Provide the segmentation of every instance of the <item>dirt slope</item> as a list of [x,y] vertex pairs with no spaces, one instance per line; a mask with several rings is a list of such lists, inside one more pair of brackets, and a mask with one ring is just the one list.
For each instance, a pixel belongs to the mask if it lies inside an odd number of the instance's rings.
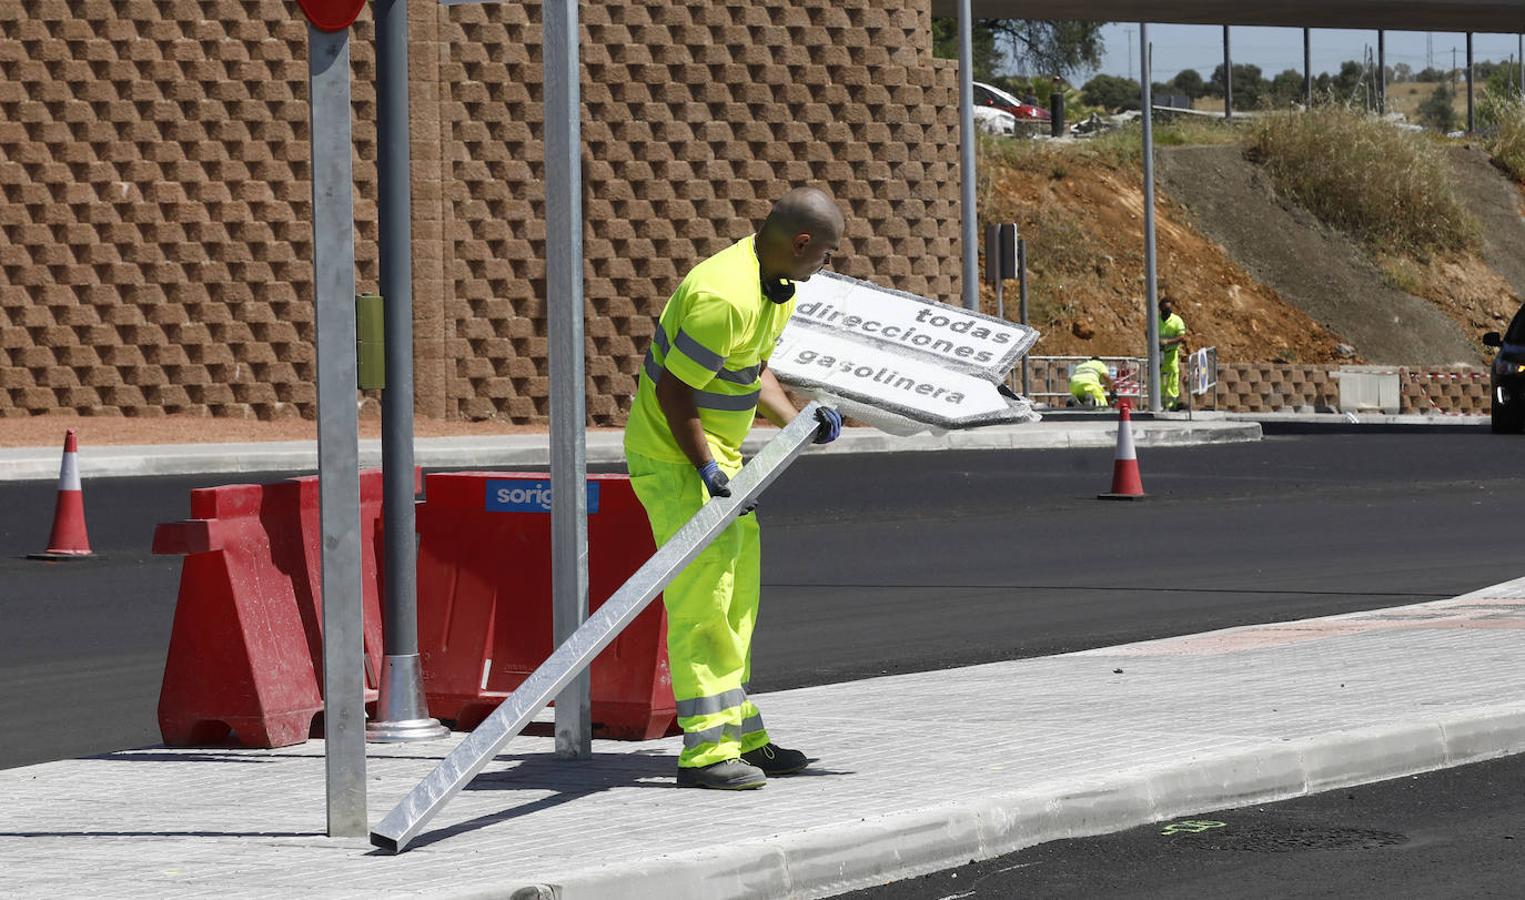
[[[981,203],[983,218],[1018,222],[1030,248],[1032,322],[1043,334],[1035,352],[1042,355],[1142,355],[1147,327],[1143,315],[1142,180],[1139,170],[1078,158],[1035,159],[994,171]],[[1248,273],[1217,244],[1189,225],[1180,207],[1163,197],[1156,217],[1161,295],[1173,297],[1191,332],[1191,346],[1218,346],[1221,360],[1252,361],[1325,362],[1338,359],[1338,338]],[[1016,284],[1010,283],[1007,292],[1007,315],[1016,319]],[[985,310],[995,312],[992,292],[984,287]]]
[[1237,146],[1167,148],[1160,151],[1159,173],[1163,190],[1187,209],[1191,223],[1222,246],[1256,278],[1348,342],[1368,361],[1382,363],[1432,364],[1478,363],[1481,359],[1475,337],[1458,323],[1472,318],[1453,309],[1450,316],[1433,302],[1391,286],[1392,275],[1385,275],[1355,242],[1325,227],[1304,210],[1276,200],[1257,167],[1245,160]]
[[1516,296],[1525,297],[1525,216],[1525,199],[1520,186],[1498,170],[1484,151],[1469,146],[1452,148],[1453,167],[1458,176],[1457,183],[1465,203],[1479,219],[1483,226],[1485,263],[1507,281]]

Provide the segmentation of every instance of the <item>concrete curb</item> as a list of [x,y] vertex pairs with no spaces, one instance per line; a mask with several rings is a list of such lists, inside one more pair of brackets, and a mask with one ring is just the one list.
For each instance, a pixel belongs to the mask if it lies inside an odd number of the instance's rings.
[[[317,453],[314,440],[262,443],[151,445],[109,445],[81,448],[80,467],[85,479],[95,478],[316,471]],[[1116,421],[1097,421],[1011,426],[996,426],[937,435],[923,434],[903,439],[868,428],[848,428],[836,442],[810,452],[839,454],[955,450],[1023,450],[1091,448],[1115,446]],[[417,464],[427,468],[546,468],[550,460],[547,434],[522,434],[482,437],[417,439],[415,453]],[[1142,447],[1173,447],[1260,440],[1262,433],[1257,422],[1150,422],[1134,426],[1135,442]],[[58,477],[60,456],[52,447],[0,449],[0,482],[52,480]],[[588,433],[587,458],[590,465],[623,463],[622,432],[601,431]],[[380,440],[360,441],[360,465],[368,467],[381,465]],[[756,428],[743,447],[748,454],[758,451],[777,431],[773,428]]]
[[[1077,790],[1071,780],[1060,794],[1038,788],[996,795],[984,800],[863,820],[855,825],[821,828],[695,853],[654,857],[644,865],[588,870],[560,882],[507,888],[491,896],[580,900],[617,896],[638,900],[728,897],[751,898],[819,898],[921,875],[977,860],[996,857],[1049,841],[1111,833],[1154,822],[1412,775],[1525,751],[1525,704],[1478,708],[1421,722],[1356,729],[1273,746],[1189,759],[1176,764],[1125,772]],[[452,896],[483,897],[489,893],[477,891]]]

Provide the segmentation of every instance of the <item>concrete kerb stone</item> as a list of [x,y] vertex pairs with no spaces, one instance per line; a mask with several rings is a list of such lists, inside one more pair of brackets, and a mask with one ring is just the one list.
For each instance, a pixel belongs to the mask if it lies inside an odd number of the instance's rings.
[[[316,444],[310,440],[262,443],[85,446],[80,452],[80,467],[85,478],[315,471],[317,462]],[[1116,445],[1116,422],[1096,421],[994,427],[899,438],[868,428],[847,428],[837,442],[810,451],[836,454],[962,450],[1091,448]],[[428,468],[545,468],[550,461],[546,434],[513,434],[500,436],[420,439],[416,442],[416,464]],[[1135,430],[1135,442],[1142,447],[1184,446],[1260,440],[1262,433],[1257,422],[1151,423]],[[57,479],[60,460],[56,448],[0,448],[0,482]],[[621,432],[597,431],[588,433],[587,454],[589,464],[616,464],[623,461]],[[380,441],[372,439],[360,442],[360,465],[368,467],[381,465]],[[744,445],[744,452],[755,453],[777,432],[773,428],[757,428]]]
[[1038,788],[867,820],[853,826],[814,829],[751,843],[654,858],[645,865],[585,871],[533,894],[520,887],[511,897],[554,897],[558,900],[595,900],[616,895],[637,900],[696,900],[720,896],[821,898],[1009,854],[1046,842],[1108,834],[1148,824],[1408,776],[1525,752],[1525,704],[1388,727],[1363,728],[1286,743],[1285,747],[1217,754],[1161,768],[1141,768],[1055,795]]

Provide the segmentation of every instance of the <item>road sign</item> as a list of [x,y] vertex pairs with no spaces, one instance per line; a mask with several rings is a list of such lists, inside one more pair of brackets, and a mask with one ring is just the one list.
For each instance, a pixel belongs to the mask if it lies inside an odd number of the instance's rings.
[[1000,391],[1006,375],[1036,341],[1039,334],[1032,328],[831,273],[822,273],[798,286],[796,311],[768,364],[781,382],[890,433],[906,434],[933,428],[950,430],[993,424],[1037,421],[1029,402]]
[[365,0],[298,0],[298,4],[309,21],[315,28],[327,32],[335,32],[343,30],[352,25],[365,5]]

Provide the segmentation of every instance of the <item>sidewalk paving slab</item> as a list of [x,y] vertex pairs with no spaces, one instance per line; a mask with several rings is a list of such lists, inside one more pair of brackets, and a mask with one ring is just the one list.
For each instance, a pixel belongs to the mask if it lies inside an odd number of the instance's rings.
[[[821,757],[811,771],[741,794],[675,789],[673,777],[679,739],[634,743],[597,741],[591,762],[557,761],[551,738],[519,737],[436,818],[408,852],[390,857],[360,841],[324,838],[322,742],[273,751],[148,749],[0,771],[0,892],[22,896],[98,894],[116,897],[409,896],[532,898],[818,898],[1011,852],[1043,841],[1105,833],[1216,809],[1270,801],[1525,751],[1525,578],[1449,600],[1310,620],[1244,627],[1055,656],[776,692],[757,697],[776,739]],[[461,737],[426,743],[369,747],[370,819],[379,820]]]
[[[317,461],[316,441],[286,441],[280,442],[81,446],[79,460],[82,478],[316,471]],[[1105,420],[988,427],[935,435],[895,437],[870,428],[848,428],[834,444],[815,448],[811,452],[852,453],[954,450],[1091,448],[1116,445],[1116,419]],[[415,441],[415,464],[428,468],[543,468],[549,465],[549,435],[520,433],[489,436],[420,438]],[[1254,422],[1171,422],[1134,424],[1135,443],[1140,447],[1183,446],[1260,440],[1261,428]],[[54,447],[0,448],[0,482],[57,479],[61,453]],[[590,464],[623,463],[622,431],[587,432],[587,459]],[[381,465],[381,442],[376,439],[360,440],[360,465],[368,467]],[[753,454],[778,432],[774,427],[757,427],[744,445],[744,453]]]

